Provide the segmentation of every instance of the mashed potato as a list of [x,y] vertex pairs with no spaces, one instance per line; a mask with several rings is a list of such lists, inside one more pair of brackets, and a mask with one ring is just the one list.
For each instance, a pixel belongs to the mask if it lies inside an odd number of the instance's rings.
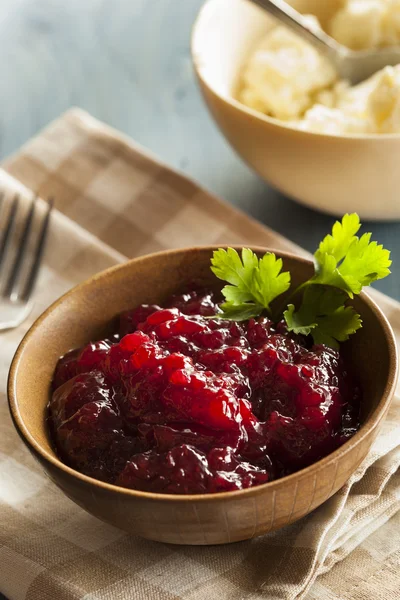
[[[261,40],[251,57],[243,73],[243,87],[240,98],[243,103],[254,109],[284,120],[296,119],[308,109],[313,103],[313,95],[317,92],[331,86],[336,80],[336,71],[326,58],[319,54],[315,49],[285,27],[280,26],[275,28]],[[315,17],[308,17],[315,24],[319,23]]]
[[328,33],[340,43],[352,49],[357,50],[389,46],[398,43],[400,38],[400,0],[347,0],[344,6],[336,13],[328,27]]
[[344,134],[393,133],[400,133],[400,65],[393,67],[387,67],[365,82],[354,87],[349,87],[342,82],[336,84],[332,92],[327,92],[325,98],[321,95],[317,103],[304,113],[303,118],[291,123],[301,129],[339,135]]
[[[301,129],[331,134],[400,133],[400,65],[385,68],[366,81],[352,88],[346,82],[338,80],[337,75],[331,64],[311,46],[283,26],[276,26],[258,44],[244,69],[239,100],[251,108],[284,121]],[[328,25],[329,33],[342,43],[354,49],[362,49],[388,45],[400,42],[400,0],[347,0]],[[307,16],[312,26],[319,27],[317,19],[313,16]]]

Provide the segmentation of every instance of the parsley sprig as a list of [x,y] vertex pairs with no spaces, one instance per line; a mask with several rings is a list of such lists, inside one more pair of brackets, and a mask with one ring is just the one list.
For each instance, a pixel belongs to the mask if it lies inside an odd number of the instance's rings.
[[390,252],[375,242],[371,242],[371,233],[366,233],[360,237],[356,235],[360,228],[360,222],[358,214],[345,214],[342,221],[334,224],[332,232],[323,239],[314,255],[315,261],[315,274],[293,291],[290,297],[297,304],[289,303],[282,314],[273,314],[271,303],[289,289],[291,280],[289,272],[282,272],[283,262],[270,252],[260,258],[247,247],[242,250],[241,256],[232,248],[216,250],[211,261],[211,269],[218,278],[229,283],[222,290],[225,301],[221,306],[220,318],[240,321],[259,316],[264,313],[276,319],[284,317],[289,331],[304,335],[311,335],[315,344],[324,344],[336,348],[341,342],[346,340],[363,325],[360,316],[353,307],[346,304],[347,300],[360,293],[363,287],[390,274]]
[[290,272],[282,272],[282,259],[277,259],[273,253],[267,253],[260,259],[249,248],[243,248],[241,256],[231,247],[226,250],[220,248],[213,254],[211,271],[220,279],[229,283],[221,290],[226,302],[220,306],[223,312],[223,317],[234,320],[243,320],[260,315],[264,311],[271,315],[270,303],[277,297],[289,289],[290,285]]

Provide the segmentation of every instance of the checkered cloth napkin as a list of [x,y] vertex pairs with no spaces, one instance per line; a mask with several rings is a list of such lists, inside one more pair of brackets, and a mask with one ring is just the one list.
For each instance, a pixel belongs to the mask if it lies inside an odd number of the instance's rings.
[[[181,600],[303,599],[312,600],[395,600],[400,598],[400,471],[400,401],[395,401],[381,433],[365,463],[337,494],[302,521],[263,537],[222,547],[179,547],[148,541],[124,533],[95,519],[66,498],[45,476],[16,435],[7,410],[5,396],[6,375],[14,350],[33,319],[62,293],[91,274],[133,256],[178,246],[227,243],[262,245],[301,252],[299,248],[198,187],[195,183],[167,168],[128,139],[79,110],[72,110],[55,122],[4,163],[0,184],[12,194],[17,188],[25,198],[34,191],[44,198],[54,196],[58,210],[54,214],[46,259],[37,290],[35,314],[16,331],[1,334],[0,359],[1,378],[0,419],[0,591],[11,600]],[[384,309],[400,338],[400,305],[374,291],[375,298]]]

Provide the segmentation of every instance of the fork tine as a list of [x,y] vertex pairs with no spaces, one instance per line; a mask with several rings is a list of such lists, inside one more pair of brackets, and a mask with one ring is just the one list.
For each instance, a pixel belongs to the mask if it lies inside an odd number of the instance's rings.
[[30,232],[32,227],[33,219],[37,199],[36,197],[32,199],[28,214],[25,220],[25,224],[19,242],[19,247],[10,271],[10,274],[3,293],[3,297],[8,298],[12,296],[15,285],[19,276],[26,251]]
[[20,298],[27,301],[30,297],[35,285],[45,247],[49,227],[50,217],[54,203],[54,199],[49,199],[46,214],[45,214],[39,236],[38,242],[36,248],[34,258],[29,275],[22,294]]
[[[2,266],[9,244],[11,238],[11,234],[13,227],[19,204],[19,196],[20,195],[16,194],[13,199],[9,213],[7,223],[0,244],[0,267]],[[4,193],[2,193],[1,203],[3,203]]]

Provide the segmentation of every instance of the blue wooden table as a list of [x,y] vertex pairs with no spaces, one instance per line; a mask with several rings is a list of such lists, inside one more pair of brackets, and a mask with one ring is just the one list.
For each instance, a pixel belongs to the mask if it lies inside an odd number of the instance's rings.
[[[99,118],[128,134],[173,166],[182,170],[213,191],[311,251],[331,224],[333,219],[296,204],[270,188],[245,166],[226,143],[210,118],[194,81],[189,46],[191,25],[204,0],[46,0],[0,0],[0,33],[2,44],[0,63],[0,156],[7,156],[50,121],[72,105],[80,106]],[[371,223],[367,226],[378,240],[393,250],[393,276],[376,286],[400,300],[400,263],[396,260],[400,253],[400,223]]]

